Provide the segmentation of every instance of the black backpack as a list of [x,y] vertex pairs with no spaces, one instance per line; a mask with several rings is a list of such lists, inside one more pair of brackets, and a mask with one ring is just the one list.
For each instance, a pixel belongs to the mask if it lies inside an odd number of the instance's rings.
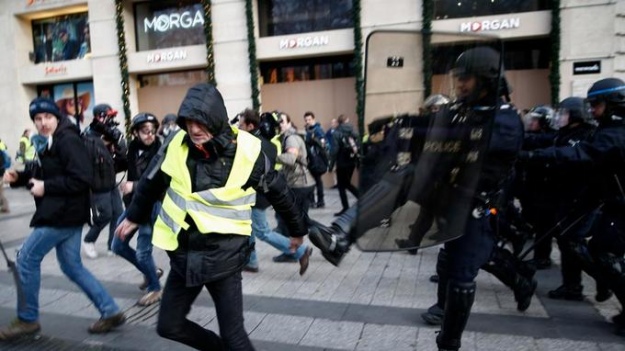
[[328,171],[329,162],[327,154],[321,143],[315,138],[310,138],[306,141],[307,153],[308,169],[312,175],[317,176],[322,175]]
[[110,191],[115,187],[115,176],[114,161],[110,152],[104,143],[101,138],[84,133],[82,133],[81,138],[91,161],[93,172],[93,176],[90,183],[90,190],[95,193]]

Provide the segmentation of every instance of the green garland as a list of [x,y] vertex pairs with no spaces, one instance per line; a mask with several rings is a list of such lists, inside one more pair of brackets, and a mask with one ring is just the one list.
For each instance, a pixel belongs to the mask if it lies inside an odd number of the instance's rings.
[[422,5],[422,12],[423,22],[422,26],[423,40],[423,50],[422,54],[423,64],[423,71],[424,99],[431,94],[432,86],[432,50],[431,39],[432,23],[434,12],[434,0],[423,0]]
[[216,86],[215,71],[214,53],[213,44],[212,30],[211,9],[211,0],[202,0],[202,4],[204,11],[204,31],[206,42],[206,49],[207,65],[206,70],[208,78],[207,81],[212,84]]
[[248,45],[248,54],[250,75],[251,93],[252,104],[255,111],[259,111],[260,107],[259,95],[260,95],[258,79],[258,64],[256,54],[256,42],[254,32],[254,24],[252,0],[246,0],[245,6],[246,14],[247,33]]
[[552,105],[556,106],[559,102],[560,85],[561,81],[560,72],[560,53],[561,31],[561,27],[560,23],[561,19],[560,14],[560,0],[552,0],[552,8],[551,12],[552,16],[551,21],[551,44],[550,67],[549,81],[550,81]]
[[122,98],[126,136],[129,138],[131,134],[130,128],[131,124],[131,115],[129,97],[129,77],[127,57],[127,52],[124,28],[123,7],[123,0],[115,0],[116,12],[116,29],[119,49],[118,54],[121,76]]
[[362,134],[365,130],[364,123],[364,88],[363,65],[363,51],[361,20],[361,0],[354,0],[353,3],[352,16],[354,28],[354,64],[356,83],[355,82],[357,104],[356,107],[356,114],[358,121],[358,127]]

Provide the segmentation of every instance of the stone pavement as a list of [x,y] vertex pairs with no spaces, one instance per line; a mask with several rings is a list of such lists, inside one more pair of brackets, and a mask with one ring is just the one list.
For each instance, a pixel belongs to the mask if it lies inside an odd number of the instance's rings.
[[[437,328],[426,326],[418,316],[435,301],[436,286],[427,280],[435,269],[437,248],[424,249],[416,257],[403,253],[371,253],[353,249],[338,268],[326,262],[315,247],[308,272],[300,278],[297,264],[275,263],[270,258],[278,253],[264,242],[257,242],[261,273],[243,273],[243,280],[246,328],[257,350],[285,351],[356,350],[360,351],[411,350],[436,350],[434,339]],[[559,270],[556,266],[548,270],[538,272],[539,288],[530,308],[524,313],[517,313],[512,293],[489,274],[482,272],[478,278],[478,291],[472,315],[463,339],[463,350],[512,350],[535,351],[560,350],[625,351],[625,339],[612,334],[608,318],[618,312],[618,305],[614,298],[598,305],[594,300],[594,284],[585,276],[587,300],[583,302],[554,301],[546,297],[547,292],[560,284]],[[141,293],[137,287],[143,277],[122,258],[106,256],[106,231],[96,244],[101,256],[96,260],[84,259],[85,264],[104,284],[129,317],[128,323],[117,331],[103,336],[88,335],[86,328],[99,316],[84,294],[61,273],[54,254],[48,255],[42,265],[42,283],[40,296],[42,335],[9,343],[0,343],[0,350],[189,350],[184,346],[158,337],[155,328],[158,305],[140,309],[135,304]],[[32,199],[25,190],[4,190],[11,203],[11,214],[0,216],[0,237],[11,257],[29,232],[28,225],[33,209]],[[15,315],[16,295],[11,275],[2,261],[0,265],[0,325],[6,325]],[[201,293],[192,310],[189,318],[213,330],[218,330],[213,306],[207,293]],[[328,224],[340,206],[336,190],[326,189],[326,209],[311,209],[311,217]],[[165,253],[155,249],[156,263],[167,271],[168,265]],[[553,256],[556,263],[559,258],[556,249]]]

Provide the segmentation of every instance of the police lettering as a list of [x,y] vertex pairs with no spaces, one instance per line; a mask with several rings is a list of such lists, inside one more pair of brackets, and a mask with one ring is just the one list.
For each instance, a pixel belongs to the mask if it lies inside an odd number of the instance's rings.
[[461,149],[461,141],[427,141],[424,145],[424,151],[436,153],[458,153]]

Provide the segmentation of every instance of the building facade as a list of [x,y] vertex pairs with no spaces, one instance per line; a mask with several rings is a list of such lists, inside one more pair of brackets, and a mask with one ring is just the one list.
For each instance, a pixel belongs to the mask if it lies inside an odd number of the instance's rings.
[[[0,101],[3,107],[1,137],[13,151],[24,128],[32,128],[27,111],[27,103],[36,96],[48,96],[84,127],[90,122],[92,106],[105,102],[122,112],[122,72],[119,62],[120,45],[117,30],[116,6],[114,0],[0,0],[0,18],[7,30],[0,38],[5,54],[0,57],[3,78],[0,82]],[[304,111],[313,111],[325,129],[331,119],[341,114],[356,117],[356,84],[353,4],[352,0],[252,0],[252,8],[261,106],[263,111],[280,110],[289,113],[297,125],[302,126]],[[177,109],[188,87],[207,80],[207,45],[204,33],[205,13],[200,0],[127,1],[122,3],[129,86],[127,94],[132,115],[147,110],[160,117]],[[476,0],[435,0],[432,25],[433,31],[483,33],[499,36],[505,41],[507,76],[514,90],[511,98],[520,109],[551,102],[549,77],[552,42],[551,0],[518,1],[496,0],[489,7]],[[625,77],[625,0],[560,0],[560,98],[572,95],[584,96],[587,88],[595,80],[609,76]],[[211,0],[210,17],[215,78],[231,116],[252,105],[248,31],[245,0]],[[418,0],[360,0],[360,20],[363,45],[371,32],[382,29],[415,30],[423,27],[422,2]],[[436,71],[432,85],[438,85]]]

